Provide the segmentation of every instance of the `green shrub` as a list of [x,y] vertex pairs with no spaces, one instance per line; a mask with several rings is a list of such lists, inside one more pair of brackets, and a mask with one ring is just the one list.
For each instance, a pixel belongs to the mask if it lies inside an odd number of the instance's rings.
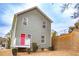
[[49,47],[48,50],[51,51],[56,50],[52,47]]
[[12,51],[13,56],[17,56],[17,48],[13,48]]
[[42,51],[44,51],[44,48],[41,48]]
[[32,46],[33,52],[36,52],[38,49],[37,43],[32,43]]
[[28,54],[30,54],[31,50],[29,47],[27,50]]

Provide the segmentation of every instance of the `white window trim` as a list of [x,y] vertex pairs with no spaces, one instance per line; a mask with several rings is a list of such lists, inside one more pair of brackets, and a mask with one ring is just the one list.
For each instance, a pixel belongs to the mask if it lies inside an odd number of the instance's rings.
[[[44,36],[44,42],[42,43],[41,41],[41,44],[46,44],[46,36],[45,35],[41,35]],[[42,41],[42,36],[41,39]]]
[[17,46],[16,45],[16,36],[13,41],[13,47]]
[[[27,17],[23,17],[22,20],[22,26],[24,27],[28,26],[28,18]],[[23,24],[24,20],[25,18],[26,20],[27,25],[26,26]]]

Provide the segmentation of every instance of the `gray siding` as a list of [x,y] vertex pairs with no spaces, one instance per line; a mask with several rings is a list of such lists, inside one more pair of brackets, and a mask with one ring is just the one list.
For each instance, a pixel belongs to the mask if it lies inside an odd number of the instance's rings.
[[[45,48],[49,47],[51,43],[50,42],[52,41],[50,41],[51,27],[51,22],[41,14],[40,14],[38,10],[32,10],[32,11],[25,13],[22,14],[17,16],[17,22],[16,29],[15,33],[16,31],[15,36],[17,40],[16,41],[17,46],[18,45],[21,45],[19,44],[20,42],[19,38],[20,40],[20,34],[23,33],[28,34],[32,34],[32,42],[36,42],[38,44],[39,48],[45,47],[43,48]],[[22,21],[24,17],[27,17],[28,19],[28,24],[25,28],[22,24]],[[46,43],[45,44],[41,44],[41,37],[43,34],[46,38]],[[46,23],[46,28],[41,27],[43,26],[43,21],[47,22]]]

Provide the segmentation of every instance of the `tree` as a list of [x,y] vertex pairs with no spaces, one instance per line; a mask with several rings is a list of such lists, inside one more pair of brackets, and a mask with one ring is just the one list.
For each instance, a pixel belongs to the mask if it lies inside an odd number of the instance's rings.
[[67,9],[69,8],[70,3],[65,3],[65,5],[64,3],[62,7],[61,5],[62,9],[61,12],[63,12]]
[[57,32],[55,31],[53,32],[52,33],[52,48],[54,49],[55,48],[56,40]]
[[75,18],[79,17],[79,3],[78,3],[73,7],[78,11],[74,12],[74,13],[72,17]]
[[76,27],[69,27],[69,31],[67,32],[71,33],[75,28]]
[[76,30],[77,29],[79,29],[79,21],[75,23]]
[[11,47],[11,33],[9,31],[5,36],[7,39],[7,44],[8,42],[7,48],[10,49]]
[[[74,7],[73,5],[74,9],[76,9],[76,10],[71,17],[72,18],[76,19],[77,18],[79,17],[79,3],[76,3]],[[61,8],[62,8],[61,10],[62,14],[66,9],[69,9],[69,6],[73,4],[71,3],[66,3],[64,4],[63,4]]]
[[67,32],[71,33],[74,29],[79,29],[79,21],[77,21],[74,25],[76,26],[73,26],[69,27],[69,31]]

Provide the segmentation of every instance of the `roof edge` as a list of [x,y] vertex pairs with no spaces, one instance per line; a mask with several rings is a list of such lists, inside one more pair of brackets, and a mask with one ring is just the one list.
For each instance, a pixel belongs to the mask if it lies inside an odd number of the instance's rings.
[[41,9],[36,6],[29,8],[25,10],[21,11],[17,13],[15,13],[15,15],[19,15],[25,12],[28,12],[34,9],[36,9],[40,11],[46,18],[48,18],[51,23],[53,22],[51,18],[46,15]]

